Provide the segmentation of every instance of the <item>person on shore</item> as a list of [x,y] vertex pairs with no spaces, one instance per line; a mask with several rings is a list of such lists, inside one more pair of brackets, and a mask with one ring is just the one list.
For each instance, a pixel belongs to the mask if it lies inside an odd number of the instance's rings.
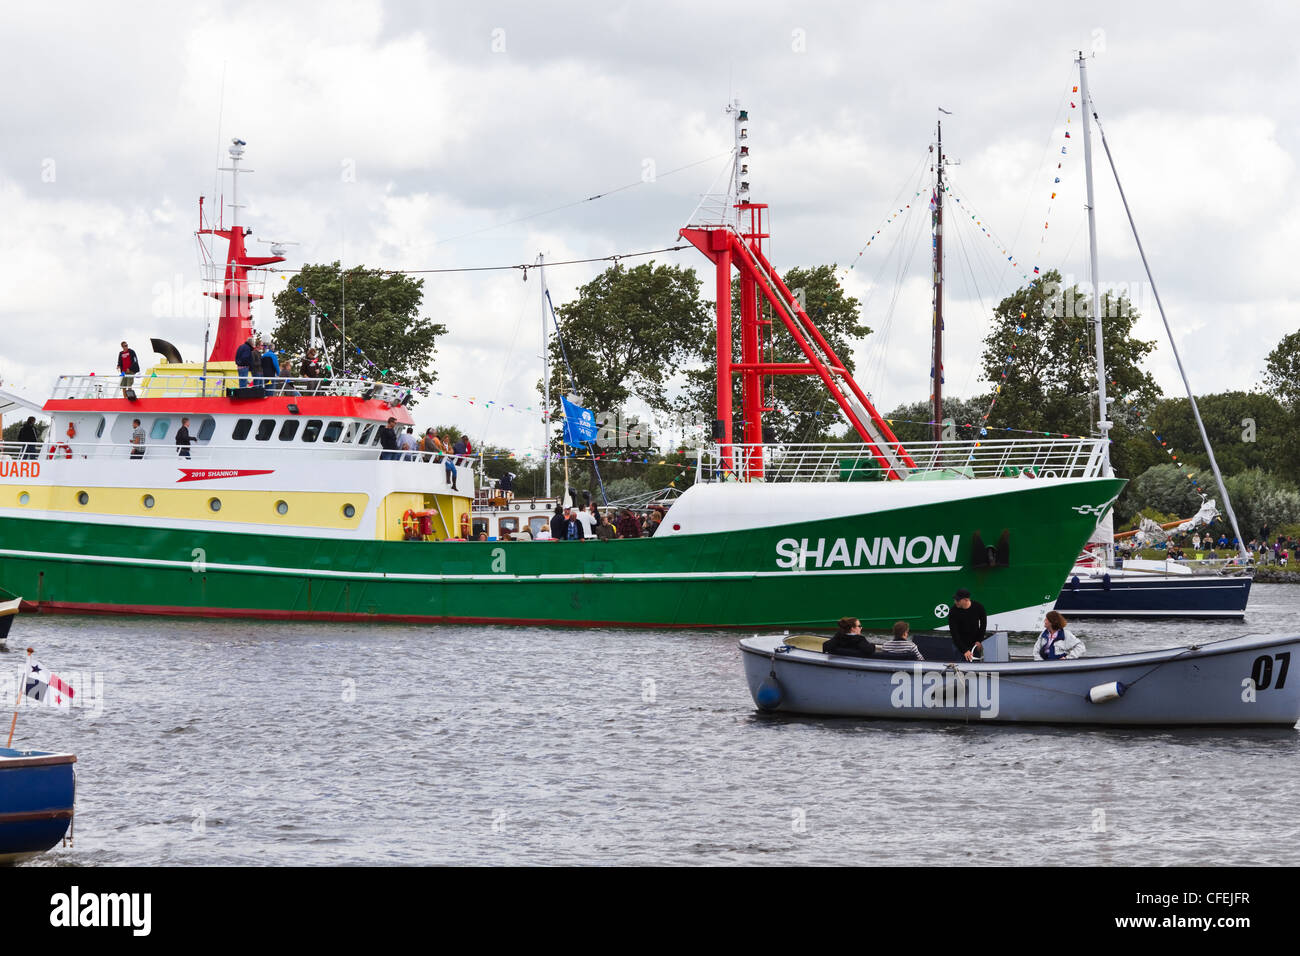
[[178,457],[189,459],[191,456],[190,447],[194,441],[189,432],[189,418],[184,416],[181,420],[181,426],[178,430],[175,436],[175,441]]
[[132,429],[130,441],[131,446],[130,460],[143,460],[145,453],[145,431],[141,424],[141,420],[137,418],[132,420]]
[[1044,627],[1034,647],[1034,660],[1047,660],[1071,659],[1083,656],[1086,650],[1085,644],[1066,628],[1068,622],[1059,612],[1052,610],[1047,613],[1044,622]]
[[964,588],[958,588],[954,596],[954,606],[949,610],[948,625],[955,649],[967,661],[971,661],[975,650],[983,651],[982,642],[987,635],[987,617],[985,609],[981,604],[972,600],[970,591]]
[[823,647],[824,653],[842,656],[873,657],[876,653],[876,647],[863,635],[860,621],[853,617],[842,617],[838,623],[838,628],[834,635],[826,641]]
[[35,460],[39,454],[40,438],[36,425],[35,416],[30,416],[20,427],[17,440],[22,444],[21,458],[25,460]]
[[893,625],[893,638],[883,643],[879,649],[882,653],[908,657],[917,660],[924,659],[916,644],[910,638],[910,627],[906,622],[900,621]]
[[127,341],[122,341],[121,350],[117,358],[117,367],[121,375],[120,386],[125,396],[126,389],[133,384],[134,376],[140,372],[139,362],[135,351],[129,347]]

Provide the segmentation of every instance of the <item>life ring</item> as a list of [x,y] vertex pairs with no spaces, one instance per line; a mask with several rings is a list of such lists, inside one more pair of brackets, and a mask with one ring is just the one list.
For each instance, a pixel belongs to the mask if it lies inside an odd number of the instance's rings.
[[460,525],[460,536],[463,538],[468,539],[471,531],[471,524],[469,512],[466,512],[461,514]]
[[403,514],[401,520],[402,529],[406,540],[413,540],[420,537],[418,519],[414,510],[408,509]]
[[47,460],[55,458],[57,452],[61,448],[65,453],[66,459],[70,460],[74,457],[70,445],[63,443],[59,443],[50,445],[50,450],[47,456]]

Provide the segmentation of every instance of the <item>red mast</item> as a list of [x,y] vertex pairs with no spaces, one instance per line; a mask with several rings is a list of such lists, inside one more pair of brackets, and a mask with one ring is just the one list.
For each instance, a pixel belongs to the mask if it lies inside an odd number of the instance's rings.
[[249,291],[249,269],[285,261],[283,256],[248,256],[245,247],[245,236],[252,232],[239,224],[238,177],[241,172],[253,172],[239,169],[246,142],[234,138],[229,150],[233,166],[221,168],[232,173],[232,224],[230,228],[205,228],[203,220],[203,200],[200,196],[200,221],[197,235],[215,235],[228,240],[228,257],[218,290],[205,290],[205,294],[221,301],[221,311],[217,335],[208,362],[233,361],[238,346],[253,333],[251,318],[251,303],[264,297]]
[[[724,221],[683,228],[679,233],[712,261],[716,266],[717,352],[717,417],[721,425],[714,437],[722,446],[722,466],[733,469],[739,464],[733,460],[732,375],[740,374],[744,421],[745,475],[755,478],[762,477],[762,414],[771,410],[763,405],[761,385],[764,375],[817,375],[889,478],[900,478],[915,464],[762,251],[762,240],[769,237],[762,222],[767,205],[749,202],[748,162],[748,112],[732,106],[737,127],[734,177]],[[807,361],[790,363],[767,361],[763,356],[764,327],[771,329],[773,322],[760,319],[760,298],[768,303],[774,317],[796,342]],[[740,271],[740,362],[733,362],[732,268]],[[741,232],[741,218],[748,217]]]

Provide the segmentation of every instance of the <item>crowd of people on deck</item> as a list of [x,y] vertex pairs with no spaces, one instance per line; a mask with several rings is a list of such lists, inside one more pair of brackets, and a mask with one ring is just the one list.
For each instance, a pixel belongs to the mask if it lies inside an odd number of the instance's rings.
[[235,361],[240,387],[261,386],[270,394],[297,395],[318,390],[326,376],[327,371],[314,346],[300,356],[281,359],[283,354],[261,339],[250,335],[236,350]]
[[584,541],[589,539],[612,540],[653,536],[662,524],[666,511],[662,506],[654,505],[641,515],[628,508],[618,509],[615,518],[593,503],[585,507],[557,506],[550,520],[537,528],[535,533],[526,526],[508,536],[514,540]]

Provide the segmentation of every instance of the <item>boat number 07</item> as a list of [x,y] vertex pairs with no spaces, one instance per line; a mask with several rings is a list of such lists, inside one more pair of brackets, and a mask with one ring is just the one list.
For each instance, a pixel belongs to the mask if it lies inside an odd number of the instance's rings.
[[1256,690],[1269,689],[1270,685],[1275,689],[1280,689],[1284,687],[1289,668],[1290,652],[1285,652],[1275,655],[1278,665],[1276,684],[1272,683],[1274,659],[1267,655],[1257,657],[1252,665],[1251,679]]

